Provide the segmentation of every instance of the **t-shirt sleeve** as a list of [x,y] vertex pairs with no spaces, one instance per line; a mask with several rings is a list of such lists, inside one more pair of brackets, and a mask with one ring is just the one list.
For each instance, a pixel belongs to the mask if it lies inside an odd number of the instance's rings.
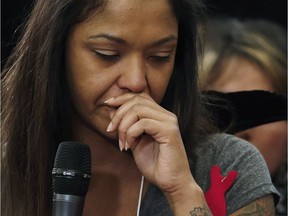
[[276,205],[279,200],[279,194],[278,192],[272,183],[268,169],[264,159],[258,150],[251,144],[239,138],[229,135],[219,137],[214,145],[215,149],[214,155],[217,155],[214,157],[215,165],[220,167],[222,175],[227,175],[229,171],[234,170],[238,172],[238,177],[230,189],[226,194],[227,212],[228,215],[257,199],[269,194],[273,194]]

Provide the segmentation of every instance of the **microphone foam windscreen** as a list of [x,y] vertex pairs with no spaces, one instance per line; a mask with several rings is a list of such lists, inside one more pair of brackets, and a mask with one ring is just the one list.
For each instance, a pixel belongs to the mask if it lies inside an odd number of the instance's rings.
[[52,171],[52,180],[53,192],[59,194],[67,194],[81,196],[85,196],[87,192],[91,175],[91,152],[89,146],[87,145],[75,142],[62,142],[58,147],[54,162],[54,167]]

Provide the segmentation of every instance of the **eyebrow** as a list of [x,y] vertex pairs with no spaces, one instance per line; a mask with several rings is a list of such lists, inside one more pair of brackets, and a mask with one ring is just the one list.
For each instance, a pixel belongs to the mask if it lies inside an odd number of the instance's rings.
[[[99,34],[90,36],[89,35],[89,39],[91,39],[104,38],[108,40],[113,41],[119,44],[127,44],[127,43],[124,39],[114,36],[110,34],[102,33]],[[174,35],[170,35],[166,37],[152,43],[151,46],[154,47],[159,46],[165,43],[175,40],[177,40],[177,37]]]
[[157,41],[152,43],[152,47],[156,47],[171,41],[177,41],[177,37],[174,35],[168,35],[170,36],[161,39]]
[[109,34],[103,33],[99,33],[101,34],[89,36],[89,39],[106,38],[104,39],[110,40],[116,42],[120,44],[126,44],[126,41],[124,39],[117,37],[114,36]]

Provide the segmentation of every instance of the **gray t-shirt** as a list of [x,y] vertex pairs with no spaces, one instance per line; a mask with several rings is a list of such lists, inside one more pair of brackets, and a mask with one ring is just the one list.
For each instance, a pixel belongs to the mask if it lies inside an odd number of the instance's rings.
[[[265,161],[257,149],[251,144],[234,136],[226,134],[216,134],[211,136],[206,141],[202,143],[197,147],[195,157],[190,163],[193,176],[196,181],[205,193],[207,191],[210,185],[210,172],[212,165],[220,166],[221,174],[222,176],[226,176],[230,170],[234,170],[238,172],[238,176],[236,180],[229,190],[226,193],[227,215],[248,204],[255,200],[268,194],[273,194],[275,198],[275,202],[278,202],[279,194],[272,183]],[[160,190],[151,184],[142,202],[140,214],[142,216],[172,216],[172,212],[166,199]]]

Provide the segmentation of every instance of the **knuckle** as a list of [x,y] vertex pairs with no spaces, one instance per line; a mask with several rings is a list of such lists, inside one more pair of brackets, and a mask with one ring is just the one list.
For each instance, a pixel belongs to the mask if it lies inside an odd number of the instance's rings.
[[144,106],[138,103],[136,105],[135,103],[132,107],[132,112],[138,113],[136,112],[142,109],[140,108],[144,108],[142,107]]
[[118,133],[121,134],[126,134],[127,133],[127,129],[128,128],[124,127],[121,123],[118,128]]
[[172,113],[171,112],[170,117],[171,121],[178,124],[178,118],[176,114]]
[[136,103],[141,103],[139,102],[143,101],[144,97],[143,99],[143,96],[139,95],[135,95],[134,98],[133,98]]

